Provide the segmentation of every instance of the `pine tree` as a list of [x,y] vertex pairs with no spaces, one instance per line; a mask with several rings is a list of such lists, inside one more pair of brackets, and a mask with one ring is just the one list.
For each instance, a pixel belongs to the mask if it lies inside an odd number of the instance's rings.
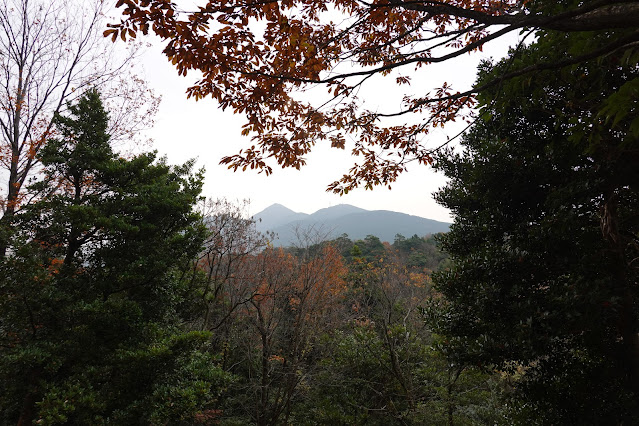
[[16,231],[10,253],[0,266],[0,403],[3,408],[1,423],[90,424],[108,422],[130,424],[142,421],[154,424],[193,417],[199,410],[209,408],[226,376],[215,365],[211,356],[202,350],[207,334],[184,331],[178,307],[185,293],[176,269],[199,253],[205,234],[193,206],[200,199],[202,173],[192,173],[192,162],[173,169],[151,152],[129,159],[120,158],[111,148],[106,130],[108,118],[96,91],[87,91],[77,103],[69,106],[67,115],[54,117],[58,135],[41,150],[40,159],[44,167],[43,178],[29,189],[38,199],[16,217]]

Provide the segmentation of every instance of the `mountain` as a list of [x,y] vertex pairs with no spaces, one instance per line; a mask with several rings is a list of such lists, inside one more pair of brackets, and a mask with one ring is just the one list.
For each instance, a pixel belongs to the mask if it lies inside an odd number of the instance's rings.
[[280,204],[276,203],[268,207],[253,217],[256,221],[257,229],[261,232],[274,229],[287,224],[293,222],[307,218],[310,215],[303,213],[298,213],[291,210]]
[[346,204],[340,204],[327,208],[321,209],[310,215],[313,220],[324,221],[333,219],[341,217],[349,214],[356,213],[367,212],[367,210],[361,208]]
[[363,239],[368,235],[375,235],[383,241],[393,242],[396,234],[401,234],[408,237],[416,234],[422,236],[429,234],[448,231],[450,223],[442,222],[402,213],[384,210],[369,211],[351,205],[343,204],[319,210],[311,215],[295,212],[279,204],[274,204],[254,216],[258,231],[262,232],[271,231],[277,233],[277,238],[273,243],[279,246],[287,246],[296,243],[296,229],[304,230],[313,228],[323,233],[327,233],[329,238],[335,238],[346,233],[351,240]]

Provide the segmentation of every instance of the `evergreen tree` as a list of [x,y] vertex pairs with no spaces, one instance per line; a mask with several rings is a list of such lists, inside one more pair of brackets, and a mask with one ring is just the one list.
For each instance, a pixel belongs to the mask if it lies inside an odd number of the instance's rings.
[[[454,212],[455,222],[442,240],[443,248],[450,253],[455,267],[436,275],[435,283],[446,298],[439,312],[430,311],[435,329],[446,336],[441,347],[459,363],[487,366],[511,372],[525,423],[566,424],[633,423],[639,412],[639,354],[637,298],[637,267],[639,224],[639,174],[637,170],[637,130],[632,128],[636,109],[622,117],[612,105],[617,94],[635,90],[639,81],[636,64],[637,56],[611,54],[601,61],[576,65],[563,73],[543,72],[533,78],[508,82],[484,95],[481,100],[483,121],[478,122],[464,140],[464,153],[440,155],[436,164],[452,181],[437,195],[440,202]],[[562,35],[551,33],[540,34],[539,41],[495,66],[485,65],[479,84],[505,72],[514,63],[518,66],[559,59],[568,51],[606,43],[606,36]]]
[[199,253],[205,234],[199,217],[192,208],[200,197],[203,175],[191,173],[192,161],[174,169],[151,153],[128,159],[119,158],[109,145],[108,118],[96,91],[87,91],[75,105],[69,105],[67,116],[55,116],[57,136],[40,151],[40,159],[44,167],[43,179],[30,188],[39,201],[29,204],[15,219],[16,228],[9,254],[0,265],[0,404],[3,408],[0,423],[87,424],[107,423],[130,424],[142,422],[155,424],[192,418],[201,410],[209,408],[227,377],[217,367],[212,356],[201,350],[208,334],[183,331],[178,306],[185,293],[176,269]]

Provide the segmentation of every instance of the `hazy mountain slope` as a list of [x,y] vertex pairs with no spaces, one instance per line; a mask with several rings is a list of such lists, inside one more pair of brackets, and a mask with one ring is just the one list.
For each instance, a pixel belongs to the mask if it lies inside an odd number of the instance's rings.
[[383,241],[393,242],[396,234],[401,234],[407,237],[414,235],[423,236],[429,234],[448,231],[450,224],[407,214],[383,210],[376,210],[350,214],[342,217],[326,221],[326,225],[340,231],[339,234],[343,233],[347,233],[352,240],[361,239],[368,235],[375,235]]
[[[335,238],[344,233],[348,235],[352,240],[361,239],[368,235],[375,235],[383,241],[393,242],[396,234],[400,234],[409,237],[415,234],[422,236],[429,234],[448,231],[450,224],[407,214],[383,210],[369,211],[356,207],[344,204],[320,210],[310,215],[296,213],[279,205],[272,206],[255,216],[268,218],[257,224],[258,230],[263,232],[267,230],[277,232],[278,238],[273,244],[287,246],[296,242],[295,228],[304,229],[314,227],[329,238]],[[278,212],[282,213],[282,217],[275,217]],[[273,227],[272,223],[280,223]]]
[[354,206],[346,204],[340,204],[338,205],[318,210],[310,215],[309,219],[325,221],[345,216],[349,214],[356,213],[368,212],[367,210]]
[[298,220],[302,220],[310,216],[308,214],[295,212],[280,204],[273,204],[257,214],[254,217],[258,231],[265,232]]

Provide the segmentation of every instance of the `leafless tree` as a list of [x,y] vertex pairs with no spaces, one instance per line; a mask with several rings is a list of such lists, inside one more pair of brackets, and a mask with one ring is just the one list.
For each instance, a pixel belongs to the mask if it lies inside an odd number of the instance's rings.
[[205,306],[205,312],[202,319],[202,328],[212,330],[222,327],[238,307],[247,302],[254,296],[247,286],[239,284],[246,279],[246,263],[250,256],[255,255],[266,247],[268,243],[268,235],[263,235],[256,230],[255,223],[247,214],[249,202],[245,200],[240,203],[234,203],[225,199],[206,200],[202,207],[203,220],[208,230],[209,234],[200,257],[196,262],[194,266],[204,273],[204,279],[201,285],[201,299]]
[[[3,0],[0,4],[0,161],[6,185],[0,192],[0,204],[4,215],[0,219],[0,257],[6,253],[6,238],[12,218],[23,200],[25,185],[37,166],[37,153],[54,131],[52,121],[54,114],[64,109],[67,103],[91,87],[97,87],[105,93],[105,103],[121,108],[113,114],[111,133],[114,139],[126,137],[143,123],[157,106],[158,100],[144,88],[125,74],[136,55],[137,48],[132,44],[117,52],[102,36],[106,8],[104,0],[45,1],[41,0]],[[147,100],[151,101],[147,107],[140,104]]]
[[247,369],[254,369],[254,376],[248,383],[244,392],[253,395],[254,405],[246,405],[247,413],[259,425],[288,424],[294,401],[299,396],[301,383],[306,381],[314,367],[309,361],[312,356],[313,344],[320,334],[334,326],[346,288],[342,277],[346,272],[339,254],[331,244],[314,245],[310,243],[315,233],[309,231],[301,234],[311,239],[307,241],[300,241],[296,248],[283,249],[269,247],[249,262],[246,285],[252,288],[250,301],[242,306],[237,329],[243,332],[230,343],[237,347],[248,344],[242,358],[237,361]]

